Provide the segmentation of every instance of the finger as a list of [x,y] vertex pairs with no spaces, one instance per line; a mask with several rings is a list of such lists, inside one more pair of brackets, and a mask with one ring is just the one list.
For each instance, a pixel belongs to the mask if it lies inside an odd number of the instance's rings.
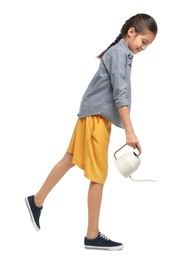
[[136,147],[139,152],[138,157],[142,152],[142,151],[141,147],[139,143],[137,143],[137,147]]

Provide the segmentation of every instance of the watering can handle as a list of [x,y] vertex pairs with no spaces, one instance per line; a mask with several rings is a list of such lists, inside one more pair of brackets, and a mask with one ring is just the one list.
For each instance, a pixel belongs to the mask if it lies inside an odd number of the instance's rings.
[[117,153],[123,148],[128,144],[126,144],[124,145],[117,150],[114,154],[114,158],[117,159],[116,154]]
[[[117,153],[128,144],[125,144],[117,150],[114,154],[114,158],[117,159],[116,154]],[[133,153],[137,156],[138,156],[134,151]]]

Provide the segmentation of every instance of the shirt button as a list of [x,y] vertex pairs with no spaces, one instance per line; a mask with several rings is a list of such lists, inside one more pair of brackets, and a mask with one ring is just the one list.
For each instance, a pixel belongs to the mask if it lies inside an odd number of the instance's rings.
[[133,54],[129,53],[131,54],[128,55],[129,59],[133,59]]

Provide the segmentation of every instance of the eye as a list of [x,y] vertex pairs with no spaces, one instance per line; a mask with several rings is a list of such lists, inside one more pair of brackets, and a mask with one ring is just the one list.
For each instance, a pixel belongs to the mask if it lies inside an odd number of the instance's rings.
[[145,45],[149,44],[148,43],[147,41],[142,40],[142,44]]

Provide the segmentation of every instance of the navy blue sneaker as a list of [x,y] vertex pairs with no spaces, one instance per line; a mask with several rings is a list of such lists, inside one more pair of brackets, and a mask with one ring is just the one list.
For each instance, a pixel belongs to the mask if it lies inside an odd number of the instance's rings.
[[42,207],[38,207],[35,203],[34,199],[34,195],[28,197],[26,197],[25,200],[27,207],[29,211],[29,212],[33,225],[38,232],[40,229],[39,219],[40,217],[41,211],[43,207],[42,205]]
[[100,232],[99,232],[97,237],[93,239],[88,239],[86,236],[84,239],[84,247],[87,249],[95,249],[110,250],[114,251],[115,250],[119,250],[123,249],[124,245],[120,243],[112,241],[113,240],[108,239],[105,235]]

